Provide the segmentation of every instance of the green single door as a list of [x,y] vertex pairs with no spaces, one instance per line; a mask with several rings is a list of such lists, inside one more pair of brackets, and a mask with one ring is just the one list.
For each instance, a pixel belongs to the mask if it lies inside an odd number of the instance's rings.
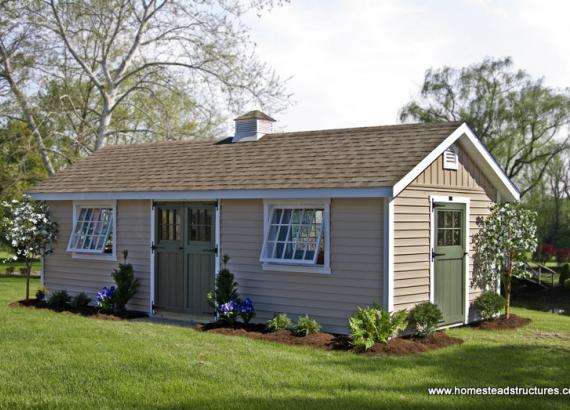
[[187,205],[186,210],[186,224],[185,269],[185,286],[186,290],[185,301],[185,312],[198,315],[213,313],[208,303],[207,294],[214,289],[215,259],[216,254],[215,241],[215,205]]
[[184,309],[184,294],[183,290],[184,280],[184,244],[183,225],[182,221],[184,209],[182,205],[161,205],[156,207],[156,222],[155,227],[156,231],[155,260],[155,304],[156,308],[167,311],[182,312]]
[[434,262],[434,301],[443,313],[443,324],[451,324],[463,322],[465,311],[465,271],[464,267],[466,251],[465,235],[466,217],[465,204],[443,203],[435,203],[435,232],[433,258]]

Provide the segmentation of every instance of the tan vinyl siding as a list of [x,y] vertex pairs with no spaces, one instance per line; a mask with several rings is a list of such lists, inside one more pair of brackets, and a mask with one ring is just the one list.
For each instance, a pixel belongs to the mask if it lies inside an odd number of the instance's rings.
[[[443,169],[443,160],[442,155],[435,161],[395,199],[394,212],[394,308],[397,310],[411,307],[417,303],[429,300],[430,280],[430,206],[429,199],[431,195],[446,196],[450,195],[470,198],[470,255],[473,255],[472,238],[477,229],[476,219],[489,213],[489,207],[496,198],[496,191],[474,162],[466,154],[464,150],[459,148],[459,166],[457,171]],[[471,288],[469,300],[472,301],[481,291]],[[469,274],[471,277],[473,262],[470,257]]]
[[144,311],[149,311],[150,245],[150,206],[149,201],[118,201],[116,218],[117,224],[117,261],[88,260],[72,258],[71,254],[66,251],[67,245],[72,227],[73,205],[72,201],[52,201],[48,203],[52,217],[58,224],[58,239],[54,246],[54,252],[45,258],[44,271],[45,284],[50,291],[65,289],[73,295],[83,291],[95,301],[96,293],[105,286],[113,285],[111,273],[122,260],[122,253],[124,249],[129,249],[128,262],[132,264],[136,275],[140,281],[139,291],[130,304],[128,308]]
[[268,320],[275,312],[285,312],[293,318],[305,314],[313,316],[323,325],[324,329],[335,332],[346,332],[348,317],[354,312],[356,307],[376,302],[382,304],[383,272],[383,201],[379,199],[332,199],[331,204],[331,274],[264,271],[259,260],[263,237],[263,200],[223,200],[221,210],[221,252],[230,256],[229,267],[237,278],[241,295],[252,297],[257,311],[256,321]]

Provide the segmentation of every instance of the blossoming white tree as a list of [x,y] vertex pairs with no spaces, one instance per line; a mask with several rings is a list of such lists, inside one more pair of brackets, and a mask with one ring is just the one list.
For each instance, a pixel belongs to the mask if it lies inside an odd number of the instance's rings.
[[52,251],[51,246],[51,242],[56,239],[57,229],[57,224],[50,220],[47,206],[44,202],[32,201],[28,199],[21,201],[2,202],[4,208],[3,229],[6,241],[13,247],[16,253],[15,259],[24,259],[26,266],[26,300],[29,300],[29,290],[31,269],[33,261],[48,254]]
[[497,290],[500,277],[504,287],[506,300],[505,309],[505,315],[508,319],[510,315],[511,285],[513,276],[519,277],[526,274],[523,263],[536,248],[537,243],[536,234],[536,213],[525,209],[518,205],[507,203],[493,206],[488,217],[479,221],[480,231],[474,236],[475,251],[474,268],[472,284],[481,288]]

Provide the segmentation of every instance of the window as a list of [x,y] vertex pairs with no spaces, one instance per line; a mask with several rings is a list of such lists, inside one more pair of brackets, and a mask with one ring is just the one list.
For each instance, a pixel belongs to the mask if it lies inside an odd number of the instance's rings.
[[448,149],[444,151],[443,158],[443,167],[444,169],[453,170],[457,170],[458,168],[458,152],[457,148],[455,144],[452,144]]
[[462,246],[462,211],[456,210],[437,210],[437,246]]
[[266,204],[265,237],[260,259],[264,263],[270,265],[263,268],[275,269],[275,265],[283,265],[296,266],[296,269],[287,268],[287,270],[297,270],[303,266],[312,268],[304,271],[329,272],[328,242],[329,238],[329,228],[328,224],[329,206],[328,202],[317,204],[313,203],[304,205],[292,204]]
[[78,204],[74,205],[73,228],[69,241],[67,250],[74,253],[74,255],[79,254],[94,256],[100,255],[112,259],[115,255],[114,230],[115,226],[115,203],[112,204]]

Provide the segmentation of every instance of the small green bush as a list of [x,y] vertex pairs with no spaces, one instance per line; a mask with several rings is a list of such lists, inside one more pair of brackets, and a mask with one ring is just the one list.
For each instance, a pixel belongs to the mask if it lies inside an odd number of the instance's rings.
[[440,310],[435,304],[429,302],[425,302],[415,306],[409,313],[409,323],[414,329],[415,334],[421,337],[427,337],[434,333],[438,324],[443,318],[442,312]]
[[319,323],[308,315],[304,315],[306,316],[299,317],[294,329],[295,333],[300,336],[308,336],[309,334],[319,332],[321,327]]
[[52,293],[47,302],[50,307],[59,309],[63,309],[67,307],[69,305],[71,298],[67,292],[66,290],[60,290]]
[[570,264],[564,264],[561,269],[560,271],[559,278],[559,284],[561,287],[565,287],[565,283],[567,279],[570,279]]
[[112,276],[117,286],[113,299],[115,311],[124,311],[126,305],[133,296],[137,293],[139,285],[139,280],[135,278],[133,266],[127,263],[126,262],[128,255],[128,250],[123,250],[124,259],[124,263],[120,263],[118,269],[116,269],[112,272]]
[[564,284],[564,288],[566,289],[570,289],[570,278],[569,278],[565,280]]
[[487,291],[483,293],[475,300],[475,304],[478,309],[483,320],[492,320],[505,306],[505,299],[500,295],[493,291]]
[[84,308],[88,306],[91,301],[91,300],[87,295],[86,293],[82,292],[73,297],[70,304],[72,308],[79,309]]
[[274,332],[287,329],[292,325],[292,320],[284,313],[276,313],[272,319],[267,321],[266,323],[267,331]]
[[392,313],[388,312],[378,305],[374,305],[363,308],[358,308],[356,313],[349,319],[349,325],[351,337],[351,343],[355,346],[362,347],[366,350],[370,349],[377,342],[385,343],[400,330],[405,328],[407,320],[407,312],[404,310]]

